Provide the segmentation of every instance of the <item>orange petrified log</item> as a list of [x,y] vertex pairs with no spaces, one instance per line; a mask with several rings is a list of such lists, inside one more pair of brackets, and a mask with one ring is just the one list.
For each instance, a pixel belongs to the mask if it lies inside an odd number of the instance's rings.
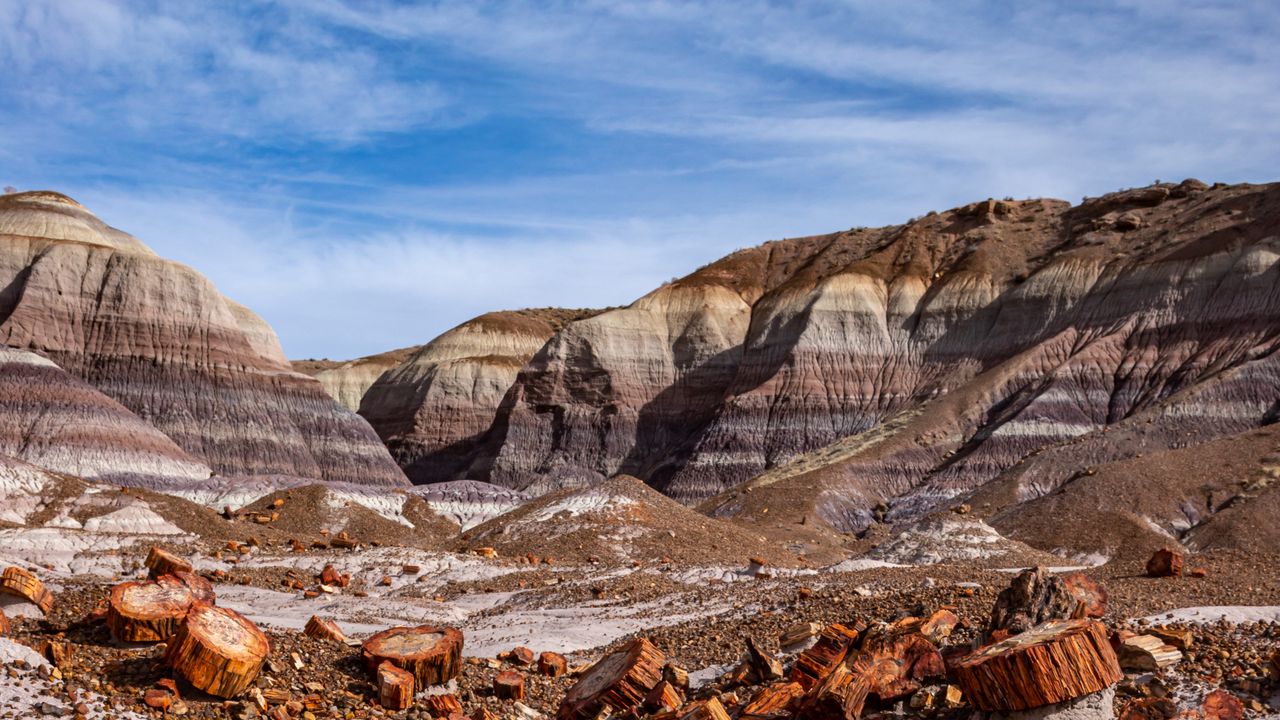
[[323,618],[313,615],[307,623],[304,629],[304,634],[313,638],[330,640],[341,644],[345,644],[347,640],[344,634],[335,621]]
[[866,677],[857,675],[843,665],[838,665],[817,685],[798,701],[796,716],[812,720],[856,720],[861,714],[868,692],[868,683]]
[[0,592],[24,598],[39,607],[43,613],[48,614],[52,607],[54,600],[53,595],[34,574],[17,567],[7,567],[0,576]]
[[791,673],[790,679],[799,683],[807,690],[815,686],[843,661],[851,645],[858,638],[858,631],[838,623],[827,626],[819,633],[817,642],[798,656]]
[[235,697],[249,687],[258,675],[269,652],[269,644],[265,635],[251,622],[235,611],[214,606],[196,604],[170,641],[164,660],[194,686],[211,694],[226,698]]
[[127,582],[116,585],[111,592],[107,608],[106,623],[112,634],[118,640],[124,642],[157,642],[166,641],[176,633],[192,608],[193,596],[187,587],[171,576],[163,576],[164,582]]
[[701,700],[690,703],[679,710],[675,714],[677,720],[730,720],[729,716],[721,702],[716,697],[705,700]]
[[524,677],[521,673],[514,671],[502,671],[497,674],[493,680],[492,686],[495,696],[501,699],[516,700],[521,700],[525,697]]
[[194,571],[191,563],[158,547],[152,547],[144,563],[149,572],[149,579],[153,580],[163,575],[181,572],[190,573]]
[[1023,710],[1062,702],[1103,690],[1124,677],[1109,641],[1105,627],[1097,621],[1081,619],[1048,622],[980,650],[956,662],[951,669],[964,695],[974,707],[986,711]]
[[389,662],[384,662],[377,669],[377,681],[379,692],[379,701],[383,708],[395,710],[407,709],[413,702],[415,676]]
[[602,659],[586,670],[578,681],[566,694],[557,712],[558,720],[585,720],[596,717],[605,707],[624,712],[638,706],[657,683],[662,680],[665,656],[645,638],[636,638],[624,648]]
[[551,677],[558,677],[566,674],[568,669],[567,659],[563,655],[553,652],[547,651],[540,654],[538,660],[538,671],[543,675]]
[[789,706],[804,694],[804,688],[800,683],[792,681],[774,683],[759,690],[756,694],[741,711],[740,720],[762,720],[787,716]]
[[458,676],[461,669],[461,656],[463,648],[463,634],[455,628],[428,626],[390,628],[367,639],[362,645],[362,653],[369,671],[373,674],[382,662],[388,661],[412,673],[421,688],[431,685],[441,685]]

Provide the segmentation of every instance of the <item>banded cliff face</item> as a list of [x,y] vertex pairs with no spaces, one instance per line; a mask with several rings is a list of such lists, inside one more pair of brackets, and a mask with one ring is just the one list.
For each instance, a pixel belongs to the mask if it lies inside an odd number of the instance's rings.
[[510,487],[543,491],[629,472],[685,502],[701,501],[752,479],[753,494],[727,492],[705,508],[731,516],[767,507],[820,517],[845,530],[865,527],[879,512],[906,517],[1000,477],[1024,500],[1059,486],[1092,462],[1129,456],[1146,448],[1182,447],[1275,420],[1280,389],[1275,352],[1280,334],[1280,186],[1207,186],[1191,181],[1106,195],[1075,206],[1052,200],[981,202],[898,226],[777,242],[735,254],[620,309],[566,326],[525,366],[498,415],[488,479]]
[[[292,371],[273,332],[257,315],[223,297],[204,277],[182,265],[162,259],[135,238],[109,227],[72,200],[56,193],[21,193],[0,197],[0,330],[0,345],[36,353],[115,402],[170,440],[193,462],[225,475],[276,474],[381,485],[402,485],[406,481],[366,422],[333,401],[314,380]],[[139,444],[151,447],[159,439],[140,436]]]
[[354,412],[358,411],[364,395],[379,377],[398,366],[415,353],[420,346],[389,351],[348,361],[312,360],[293,361],[292,366],[294,370],[314,377],[331,397]]
[[494,418],[519,369],[565,324],[596,312],[589,310],[533,309],[490,313],[461,324],[411,353],[403,362],[381,374],[363,394],[358,408],[384,441],[409,478],[420,484],[466,478],[485,444]]

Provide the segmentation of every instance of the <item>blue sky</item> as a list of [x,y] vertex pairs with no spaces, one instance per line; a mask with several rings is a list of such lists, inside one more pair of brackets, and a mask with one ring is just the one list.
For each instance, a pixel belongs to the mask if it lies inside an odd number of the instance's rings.
[[465,319],[493,308],[620,305],[714,257],[771,239],[888,223],[990,196],[1053,196],[1071,200],[1153,180],[1271,181],[1280,173],[1280,5],[1273,2],[733,2],[399,3],[376,0],[287,0],[280,2],[144,2],[97,0],[0,0],[0,185],[63,190],[166,256],[191,264],[273,323],[291,357],[350,357],[422,342]]

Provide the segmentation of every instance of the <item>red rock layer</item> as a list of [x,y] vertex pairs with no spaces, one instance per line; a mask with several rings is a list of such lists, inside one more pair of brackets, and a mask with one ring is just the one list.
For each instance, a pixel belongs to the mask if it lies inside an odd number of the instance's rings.
[[0,344],[35,351],[116,401],[173,440],[183,450],[221,474],[286,474],[328,480],[387,485],[405,484],[403,476],[366,422],[336,404],[314,380],[292,372],[269,328],[255,315],[227,300],[202,276],[182,265],[160,259],[134,239],[103,224],[74,202],[54,193],[25,193],[0,197],[0,317]]

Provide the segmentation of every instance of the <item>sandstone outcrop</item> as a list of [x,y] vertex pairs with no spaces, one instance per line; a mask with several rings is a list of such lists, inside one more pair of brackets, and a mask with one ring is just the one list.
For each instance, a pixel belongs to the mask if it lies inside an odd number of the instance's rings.
[[[222,475],[286,474],[317,479],[383,485],[404,485],[405,479],[367,424],[331,399],[314,380],[292,371],[269,327],[253,313],[223,297],[208,280],[186,266],[160,258],[137,239],[104,224],[76,202],[57,193],[39,192],[0,196],[0,345],[37,353],[117,403],[173,441],[188,457]],[[146,450],[157,442],[155,436],[141,433]]]
[[514,382],[518,371],[555,333],[568,322],[594,314],[591,310],[537,309],[489,313],[461,324],[421,347],[396,367],[384,372],[365,392],[359,406],[360,413],[372,425],[410,479],[419,484],[467,478],[488,437],[500,404]]

